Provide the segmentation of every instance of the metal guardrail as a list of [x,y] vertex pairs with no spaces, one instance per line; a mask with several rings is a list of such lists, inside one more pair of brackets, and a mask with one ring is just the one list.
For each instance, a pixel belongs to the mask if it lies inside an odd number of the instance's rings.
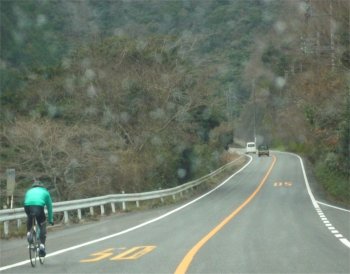
[[[113,194],[97,197],[67,201],[53,203],[53,213],[64,213],[63,218],[63,223],[69,223],[69,218],[68,211],[77,211],[78,220],[82,219],[81,210],[89,208],[91,215],[94,215],[94,207],[100,207],[100,214],[105,215],[105,206],[110,204],[112,213],[115,213],[115,203],[121,203],[123,211],[126,211],[126,202],[135,202],[137,207],[139,207],[139,202],[147,200],[159,199],[163,202],[166,197],[172,196],[173,200],[176,200],[176,195],[180,194],[181,195],[186,191],[195,187],[221,172],[228,167],[237,163],[245,156],[240,156],[240,157],[205,176],[198,179],[176,187],[162,190],[139,193],[117,194]],[[0,223],[3,223],[4,233],[6,238],[9,234],[9,221],[17,220],[17,227],[21,227],[22,219],[27,218],[23,208],[15,208],[13,209],[8,209],[0,210]]]

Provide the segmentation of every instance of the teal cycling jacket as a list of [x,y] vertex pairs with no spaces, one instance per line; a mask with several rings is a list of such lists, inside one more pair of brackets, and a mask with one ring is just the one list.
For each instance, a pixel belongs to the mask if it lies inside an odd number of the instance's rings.
[[46,188],[42,187],[33,187],[26,192],[24,202],[24,206],[42,206],[44,207],[46,205],[48,213],[48,219],[51,224],[53,222],[53,218],[52,201],[50,194]]

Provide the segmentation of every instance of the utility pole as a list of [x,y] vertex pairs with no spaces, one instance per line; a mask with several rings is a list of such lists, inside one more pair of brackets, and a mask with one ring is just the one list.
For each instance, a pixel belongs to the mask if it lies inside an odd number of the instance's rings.
[[333,17],[333,0],[328,0],[329,4],[329,12],[325,14],[325,13],[320,11],[320,10],[316,13],[312,11],[311,0],[303,0],[307,6],[305,13],[306,28],[311,21],[311,17],[327,17],[329,21],[329,45],[321,45],[320,31],[316,29],[315,38],[311,37],[306,30],[305,37],[301,35],[301,48],[306,55],[315,53],[317,60],[320,56],[321,52],[330,52],[330,61],[331,71],[335,71],[336,61],[335,43],[335,39]]
[[231,119],[232,127],[232,144],[234,144],[234,114],[233,110],[234,102],[233,94],[231,92],[231,87],[229,87],[228,92],[226,90],[225,94],[226,92],[227,109],[227,115],[229,122]]
[[256,104],[255,87],[255,79],[253,79],[252,83],[253,99],[254,116],[253,121],[254,119],[253,123],[254,139],[255,145],[256,143]]
[[335,68],[335,49],[334,40],[333,23],[332,25],[333,11],[332,0],[330,0],[330,39],[331,57],[331,68],[333,72]]

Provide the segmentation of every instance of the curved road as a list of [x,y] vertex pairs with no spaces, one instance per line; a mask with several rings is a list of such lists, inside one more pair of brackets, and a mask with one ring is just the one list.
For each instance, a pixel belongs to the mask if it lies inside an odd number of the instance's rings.
[[27,260],[26,244],[24,239],[19,240],[1,241],[1,261],[0,272],[5,273],[350,273],[350,211],[319,204],[315,201],[307,183],[299,157],[293,154],[273,152],[271,157],[258,157],[254,155],[246,166],[209,193],[181,205],[173,205],[143,212],[136,212],[105,217],[99,222],[72,226],[66,229],[49,232],[48,239],[48,255],[43,266],[39,265],[33,270]]

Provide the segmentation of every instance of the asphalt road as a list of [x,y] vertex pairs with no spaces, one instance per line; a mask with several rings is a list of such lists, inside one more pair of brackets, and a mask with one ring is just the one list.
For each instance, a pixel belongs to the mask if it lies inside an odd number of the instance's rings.
[[141,212],[125,213],[103,218],[98,222],[76,225],[48,233],[47,248],[48,254],[43,266],[39,265],[34,269],[29,265],[25,239],[1,241],[0,272],[5,273],[350,273],[350,212],[317,203],[307,185],[299,158],[295,155],[274,152],[271,157],[260,157],[254,156],[247,166],[239,172],[222,183],[218,188],[195,199],[184,203]]

